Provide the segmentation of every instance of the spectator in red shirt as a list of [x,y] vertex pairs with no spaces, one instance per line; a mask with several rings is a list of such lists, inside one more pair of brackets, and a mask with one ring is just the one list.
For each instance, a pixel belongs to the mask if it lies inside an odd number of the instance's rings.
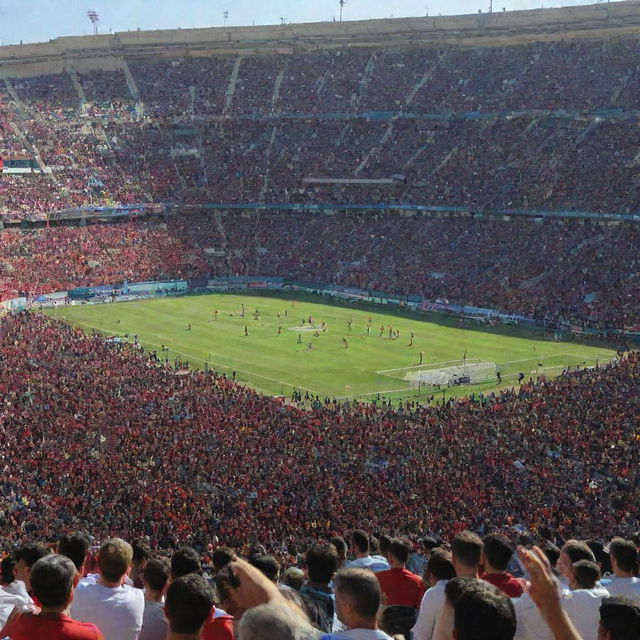
[[79,577],[74,564],[69,558],[55,553],[42,558],[33,565],[30,576],[33,592],[42,607],[39,614],[25,613],[13,613],[3,632],[13,640],[32,640],[36,638],[45,638],[49,640],[104,640],[103,634],[94,624],[73,620],[69,615],[69,609],[73,599],[75,586]]
[[417,614],[425,589],[423,579],[406,569],[406,564],[412,549],[412,545],[407,539],[394,538],[389,546],[388,555],[391,567],[389,570],[376,573],[383,595],[383,600],[386,605],[381,626],[389,635],[401,634],[408,636],[409,632],[416,622]]
[[[233,627],[233,617],[229,615],[224,611],[213,606],[211,606],[210,614],[205,623],[202,633],[202,640],[234,640]],[[172,583],[179,578],[193,574],[200,576],[202,571],[199,557],[195,550],[187,546],[183,546],[174,553],[171,559],[171,577]]]
[[492,584],[502,591],[511,598],[518,598],[524,593],[524,586],[523,582],[507,572],[507,568],[514,551],[514,549],[509,540],[505,536],[497,534],[488,534],[483,541],[483,562],[485,571],[481,576],[482,579]]

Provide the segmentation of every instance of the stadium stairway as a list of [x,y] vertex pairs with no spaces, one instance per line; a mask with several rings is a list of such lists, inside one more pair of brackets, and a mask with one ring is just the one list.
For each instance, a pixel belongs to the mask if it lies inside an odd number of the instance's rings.
[[351,95],[350,104],[353,110],[357,110],[357,109],[362,98],[365,95],[373,74],[377,54],[375,51],[370,57],[365,68],[363,75],[357,90]]
[[136,102],[136,109],[138,113],[138,117],[142,117],[144,114],[144,106],[138,86],[125,58],[122,58],[122,70],[123,70],[128,88],[132,97]]
[[372,147],[355,170],[353,175],[358,175],[367,165],[371,157],[381,149],[382,149],[392,135],[395,122],[399,117],[398,113],[391,118],[387,128],[376,145]]
[[70,77],[73,85],[78,95],[79,103],[78,113],[81,117],[85,113],[86,109],[86,95],[83,86],[79,79],[76,71],[71,67],[67,67],[67,73]]
[[[449,52],[445,51],[439,57],[438,61],[430,67],[416,83],[407,96],[405,100],[405,107],[407,107],[411,104],[418,93],[433,76],[437,70],[446,60]],[[429,64],[428,59],[425,64]]]
[[271,102],[271,113],[275,114],[277,110],[277,104],[279,100],[281,86],[283,81],[286,69],[286,64],[285,68],[281,69],[278,74],[275,81],[274,85],[274,89]]
[[230,109],[233,99],[238,78],[242,58],[238,57],[235,62],[234,67],[232,73],[230,77],[229,84],[225,95],[225,99],[224,104],[223,113],[228,113]]
[[264,202],[268,188],[270,170],[271,166],[271,156],[278,130],[278,126],[274,126],[271,133],[270,140],[265,153],[264,182],[260,194],[260,201]]

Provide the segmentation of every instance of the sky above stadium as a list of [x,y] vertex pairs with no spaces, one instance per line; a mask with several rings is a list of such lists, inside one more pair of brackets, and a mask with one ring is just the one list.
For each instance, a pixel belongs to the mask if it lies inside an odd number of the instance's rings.
[[[287,23],[327,21],[339,17],[339,0],[265,0],[257,3],[252,0],[6,0],[0,0],[0,43],[5,44],[16,44],[20,42],[39,42],[66,35],[89,35],[93,28],[87,17],[87,9],[98,11],[100,33],[141,29],[184,28],[225,25],[224,11],[228,11],[227,24],[231,26],[269,24],[280,24],[283,18]],[[491,0],[346,0],[342,19],[355,20],[375,18],[421,16],[443,14],[475,13],[480,9],[487,11]],[[596,0],[493,0],[494,10],[514,10],[545,7],[576,6],[591,3]]]

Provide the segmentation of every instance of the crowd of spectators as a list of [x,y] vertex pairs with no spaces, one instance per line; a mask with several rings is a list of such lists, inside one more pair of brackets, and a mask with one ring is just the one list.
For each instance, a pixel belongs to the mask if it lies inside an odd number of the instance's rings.
[[163,221],[150,219],[118,224],[96,224],[85,227],[64,226],[32,230],[6,230],[0,233],[0,299],[61,291],[76,287],[149,280],[176,279],[194,280],[220,276],[279,276],[290,280],[341,285],[408,296],[419,295],[430,301],[439,300],[527,315],[542,321],[568,321],[576,325],[603,329],[637,327],[640,290],[638,255],[639,234],[634,225],[544,224],[520,220],[502,221],[462,218],[399,217],[392,213],[323,215],[287,212],[246,215],[237,214],[187,213]]
[[[78,91],[69,72],[12,81],[26,112],[20,116],[9,94],[0,92],[0,157],[9,157],[22,147],[12,128],[16,123],[53,172],[54,182],[44,175],[0,177],[0,214],[24,217],[75,206],[140,202],[397,203],[484,208],[537,208],[629,213],[637,208],[637,157],[640,146],[640,129],[631,125],[638,98],[637,43],[632,39],[604,39],[479,48],[343,49],[291,55],[128,60],[141,95],[134,100],[123,69],[76,74]],[[388,179],[399,175],[401,184],[356,186],[307,184],[305,178],[343,179],[348,178]],[[186,150],[196,158],[185,167],[174,161],[178,151]],[[388,114],[382,119],[366,116],[374,111]],[[485,112],[479,119],[458,115]]]
[[[16,570],[3,561],[0,613],[3,637],[20,640],[52,626],[50,633],[85,633],[72,638],[161,640],[168,631],[188,633],[176,620],[200,620],[189,633],[218,640],[301,637],[271,628],[306,629],[308,638],[388,638],[412,629],[416,640],[447,638],[460,623],[457,609],[476,592],[499,609],[506,636],[489,624],[482,635],[455,635],[464,638],[537,639],[549,637],[596,640],[598,621],[621,624],[628,606],[634,634],[611,638],[637,638],[640,612],[633,603],[608,597],[640,598],[636,551],[640,478],[637,471],[640,356],[635,352],[605,367],[566,374],[554,381],[539,379],[477,402],[465,399],[428,407],[407,401],[402,408],[330,401],[308,410],[262,396],[211,371],[182,375],[131,345],[108,342],[41,315],[25,312],[5,317],[0,325],[2,465],[2,545],[15,553]],[[201,618],[193,614],[198,592],[208,594]],[[215,574],[216,597],[202,579],[184,577]],[[182,617],[173,608],[176,591],[184,587]],[[266,604],[294,607],[285,618]],[[480,626],[481,612],[471,608],[465,617]],[[56,556],[35,541],[58,542]],[[551,635],[559,626],[575,635]],[[514,555],[514,539],[524,546]],[[137,540],[133,549],[121,539]]]
[[0,489],[6,503],[2,521],[4,539],[15,543],[30,535],[45,539],[67,528],[91,530],[94,535],[146,536],[163,547],[185,541],[202,547],[213,534],[235,547],[256,542],[291,551],[311,537],[363,525],[370,529],[394,531],[401,524],[406,534],[447,536],[469,526],[486,534],[495,522],[526,530],[552,529],[561,537],[610,535],[635,526],[638,516],[637,436],[639,360],[636,354],[614,365],[564,376],[556,381],[531,382],[479,402],[460,400],[429,408],[409,402],[402,408],[330,401],[312,410],[281,404],[214,373],[195,372],[185,376],[157,363],[153,354],[139,353],[40,316],[25,313],[5,318],[2,325],[2,459],[5,468]]

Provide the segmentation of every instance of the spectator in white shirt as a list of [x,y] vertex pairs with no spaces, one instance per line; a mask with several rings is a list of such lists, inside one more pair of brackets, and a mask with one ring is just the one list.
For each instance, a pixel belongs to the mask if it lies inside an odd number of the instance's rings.
[[429,557],[425,571],[425,577],[432,586],[425,593],[422,599],[416,623],[412,630],[414,640],[429,640],[433,639],[445,600],[445,586],[449,580],[455,577],[455,570],[451,560],[451,554],[442,550],[436,550]]
[[572,564],[572,574],[570,580],[570,592],[563,595],[561,603],[576,629],[584,640],[597,640],[600,615],[599,611],[602,598],[609,597],[609,592],[598,584],[601,576],[599,568],[597,564],[588,560],[581,560]]
[[566,590],[569,586],[572,574],[572,565],[576,562],[582,560],[588,560],[595,563],[595,556],[587,544],[583,542],[574,539],[568,541],[562,546],[559,558],[556,565],[556,568],[559,574],[559,579],[561,591]]
[[117,537],[105,542],[100,548],[97,559],[98,580],[84,579],[78,585],[71,611],[72,617],[77,620],[96,624],[102,631],[106,640],[138,640],[142,627],[144,608],[144,593],[124,583],[130,569],[133,555],[132,546]]
[[603,583],[612,596],[625,596],[635,601],[640,601],[640,580],[636,577],[638,566],[638,553],[635,544],[630,540],[625,540],[621,538],[614,538],[609,545],[609,550],[612,568],[614,574],[608,582]]
[[345,568],[362,568],[369,569],[375,572],[384,571],[388,570],[390,567],[389,563],[383,558],[379,556],[370,556],[370,538],[368,533],[362,530],[355,530],[352,534],[352,539],[353,549],[356,559],[345,564]]
[[374,574],[370,570],[357,568],[347,568],[339,571],[335,576],[337,617],[347,630],[331,636],[337,640],[392,640],[389,636],[378,628],[377,618],[382,596],[380,585]]
[[142,632],[139,640],[165,640],[168,630],[168,623],[164,614],[164,593],[167,587],[171,569],[169,560],[161,556],[155,556],[147,560],[142,575],[145,601]]

